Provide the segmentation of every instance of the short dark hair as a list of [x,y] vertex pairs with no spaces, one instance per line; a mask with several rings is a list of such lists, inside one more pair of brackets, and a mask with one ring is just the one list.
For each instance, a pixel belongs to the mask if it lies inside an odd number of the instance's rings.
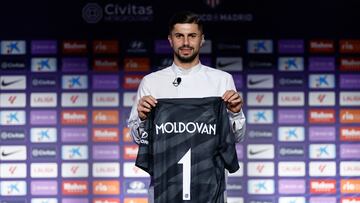
[[200,31],[203,32],[203,25],[201,20],[200,19],[199,15],[193,12],[189,11],[182,11],[177,13],[176,13],[170,18],[169,25],[169,34],[170,34],[174,27],[174,25],[180,23],[180,24],[189,23],[193,23],[198,25]]

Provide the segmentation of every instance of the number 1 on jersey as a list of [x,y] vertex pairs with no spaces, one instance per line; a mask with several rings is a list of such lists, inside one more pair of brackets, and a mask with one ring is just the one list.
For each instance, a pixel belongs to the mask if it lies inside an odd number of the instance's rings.
[[179,160],[178,164],[182,164],[183,166],[183,200],[190,200],[190,192],[191,174],[191,148],[190,148],[183,157]]

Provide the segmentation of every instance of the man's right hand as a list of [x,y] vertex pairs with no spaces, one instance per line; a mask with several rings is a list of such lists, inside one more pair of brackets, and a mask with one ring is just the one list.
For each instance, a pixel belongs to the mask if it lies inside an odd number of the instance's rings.
[[140,99],[137,106],[138,115],[141,120],[145,120],[147,117],[147,113],[149,113],[150,112],[152,108],[156,106],[157,100],[153,97],[149,95],[150,96],[145,96]]

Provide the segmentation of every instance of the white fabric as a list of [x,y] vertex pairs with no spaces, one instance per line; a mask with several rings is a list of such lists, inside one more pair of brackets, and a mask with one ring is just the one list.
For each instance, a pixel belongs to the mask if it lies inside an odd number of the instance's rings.
[[[157,99],[164,98],[196,98],[216,96],[222,96],[226,90],[236,90],[232,76],[229,73],[206,66],[199,63],[199,64],[189,69],[182,69],[174,64],[164,69],[146,75],[142,80],[139,86],[135,102],[134,102],[128,122],[128,127],[130,128],[130,132],[135,142],[139,143],[140,140],[139,133],[142,129],[142,123],[138,117],[137,108],[138,101],[141,97],[150,95]],[[235,140],[238,142],[243,139],[245,131],[245,117],[242,110],[238,113],[229,112],[229,117],[232,129],[235,135]],[[182,82],[177,86],[173,86],[173,81],[180,76]],[[149,198],[149,202],[149,203],[154,201]],[[154,195],[149,193],[150,198]],[[149,189],[150,193],[154,189]]]

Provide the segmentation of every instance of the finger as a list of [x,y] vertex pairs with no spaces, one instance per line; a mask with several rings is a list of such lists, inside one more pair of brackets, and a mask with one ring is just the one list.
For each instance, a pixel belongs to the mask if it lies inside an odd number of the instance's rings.
[[225,98],[223,98],[225,102],[229,102],[228,101],[236,92],[232,90],[229,90],[225,92],[224,97]]
[[150,96],[148,96],[144,98],[146,102],[152,106],[153,107],[155,107],[157,102],[157,101],[154,97]]
[[139,111],[137,112],[146,113],[151,111],[151,108],[147,108],[143,106],[139,105],[137,109]]
[[233,96],[232,94],[228,100],[228,102],[232,102],[237,99],[240,99],[240,97],[238,93],[234,93]]

